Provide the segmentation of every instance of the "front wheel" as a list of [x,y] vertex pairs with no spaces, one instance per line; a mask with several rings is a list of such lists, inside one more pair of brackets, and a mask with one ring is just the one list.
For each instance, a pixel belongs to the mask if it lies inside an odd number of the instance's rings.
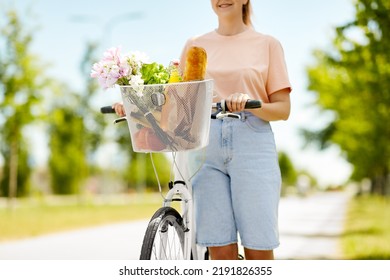
[[181,260],[185,259],[184,254],[184,237],[185,231],[181,215],[172,207],[162,207],[154,214],[149,223],[145,234],[142,246],[140,258],[142,260]]

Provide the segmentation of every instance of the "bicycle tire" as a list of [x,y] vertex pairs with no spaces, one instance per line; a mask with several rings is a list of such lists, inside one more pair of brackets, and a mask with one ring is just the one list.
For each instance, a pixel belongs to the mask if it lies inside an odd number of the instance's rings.
[[173,207],[162,207],[155,212],[150,221],[146,230],[141,250],[140,260],[184,260],[184,239],[185,229],[183,225],[183,221],[181,216]]

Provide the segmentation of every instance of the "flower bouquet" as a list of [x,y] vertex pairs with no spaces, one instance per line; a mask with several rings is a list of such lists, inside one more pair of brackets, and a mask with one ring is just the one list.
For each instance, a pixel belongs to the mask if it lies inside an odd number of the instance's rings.
[[138,87],[147,84],[164,84],[168,82],[170,74],[169,69],[160,64],[156,63],[157,62],[150,63],[147,55],[141,52],[130,52],[125,54],[121,54],[121,50],[120,46],[115,48],[111,48],[104,52],[103,59],[93,65],[91,73],[91,78],[97,78],[100,85],[105,89],[110,88],[116,85],[123,86],[131,86]]
[[208,135],[211,103],[212,97],[212,81],[181,82],[181,76],[178,70],[178,62],[167,67],[155,62],[151,63],[146,55],[140,52],[131,52],[123,55],[120,48],[112,48],[104,52],[103,58],[92,66],[91,77],[97,79],[99,83],[104,89],[119,86],[121,93],[132,140],[133,149],[137,152],[160,152],[185,150],[203,147],[208,143]]

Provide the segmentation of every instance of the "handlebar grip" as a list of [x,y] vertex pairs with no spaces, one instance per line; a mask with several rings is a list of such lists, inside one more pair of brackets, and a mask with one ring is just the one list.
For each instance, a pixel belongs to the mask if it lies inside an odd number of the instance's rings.
[[260,100],[247,100],[246,105],[245,103],[245,107],[246,109],[250,109],[261,108],[262,106],[262,101]]
[[101,110],[100,108],[101,113],[106,114],[115,113],[115,109],[113,108],[111,107],[113,106],[104,106],[106,107],[101,107]]

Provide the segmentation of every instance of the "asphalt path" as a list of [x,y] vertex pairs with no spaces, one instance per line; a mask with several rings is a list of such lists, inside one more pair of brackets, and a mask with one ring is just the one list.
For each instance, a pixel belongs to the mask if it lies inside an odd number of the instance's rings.
[[[339,238],[342,233],[346,210],[346,205],[350,195],[340,192],[327,193],[311,195],[307,197],[289,197],[281,199],[279,214],[280,239],[281,245],[275,252],[276,259],[337,259],[341,258]],[[138,260],[143,236],[148,222],[147,220],[115,224],[70,231],[10,242],[0,243],[0,260],[113,260]]]

